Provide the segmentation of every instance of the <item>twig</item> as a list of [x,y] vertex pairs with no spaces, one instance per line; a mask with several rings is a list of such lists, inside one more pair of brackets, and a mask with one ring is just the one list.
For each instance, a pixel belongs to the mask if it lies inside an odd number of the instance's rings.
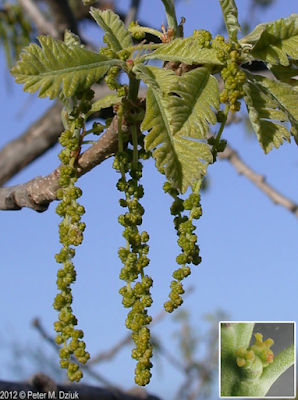
[[[24,207],[27,207],[39,212],[45,211],[51,202],[57,199],[56,193],[59,187],[60,166],[46,177],[37,177],[26,183],[10,187],[0,188],[0,209],[5,210],[18,210]],[[117,122],[117,116],[115,116],[112,123],[103,135],[99,138],[97,142],[84,152],[79,158],[77,164],[78,177],[83,175],[105,160],[113,155],[117,150],[118,141]],[[128,127],[123,125],[123,131],[128,133]]]
[[58,138],[63,130],[63,125],[61,119],[62,104],[57,102],[40,118],[35,122],[20,136],[16,139],[10,142],[0,150],[0,185],[2,185],[33,161],[42,155],[57,143]]
[[266,182],[266,178],[262,175],[255,172],[246,164],[242,161],[237,152],[231,146],[227,145],[223,153],[218,153],[218,158],[222,160],[228,160],[232,164],[239,174],[242,174],[254,184],[262,191],[272,200],[274,204],[278,204],[282,206],[298,217],[298,204],[290,200],[290,199],[283,195]]
[[[51,201],[57,200],[56,193],[59,186],[58,184],[60,172],[60,166],[46,177],[37,177],[26,183],[10,187],[0,188],[0,210],[19,210],[25,206],[39,212],[46,211]],[[109,127],[96,143],[89,148],[82,154],[78,160],[78,177],[83,175],[108,158],[115,154],[117,150],[118,136],[117,117],[115,116],[113,121]],[[48,136],[44,128],[52,122],[53,126],[56,130],[57,138],[62,131],[60,119],[55,128],[55,121],[49,119],[45,124],[41,130],[41,141],[43,135]],[[39,148],[40,153],[35,153],[35,158],[39,157],[42,148],[45,152],[47,148],[44,146]],[[128,125],[123,127],[125,132],[129,131]],[[140,95],[144,94],[144,90],[140,88]],[[46,122],[46,117],[41,118]],[[56,133],[52,131],[52,137]],[[34,128],[32,134],[36,133]],[[40,123],[36,123],[37,128]],[[18,165],[22,165],[19,161]],[[28,152],[30,147],[29,145]],[[0,156],[1,163],[2,161]]]
[[[49,149],[55,145],[61,133],[64,129],[61,119],[61,113],[63,106],[61,102],[57,102],[50,108],[21,135],[16,139],[10,142],[0,150],[0,186],[7,182],[11,178],[33,161],[45,153]],[[105,85],[96,85],[92,88],[95,92],[95,101],[111,93],[110,89]],[[144,90],[142,87],[139,94],[144,96]],[[95,114],[90,117],[95,119]]]

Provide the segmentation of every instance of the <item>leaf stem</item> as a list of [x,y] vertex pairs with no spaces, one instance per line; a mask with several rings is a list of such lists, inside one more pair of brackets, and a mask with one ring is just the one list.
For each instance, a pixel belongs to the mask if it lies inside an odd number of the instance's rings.
[[122,128],[122,124],[123,110],[121,104],[118,108],[117,115],[117,119],[118,137],[118,148],[119,152],[123,152],[123,143]]
[[134,123],[131,127],[132,134],[133,150],[133,165],[136,169],[137,168],[138,162],[138,141],[136,125]]
[[[147,27],[137,26],[132,27],[128,28],[128,31],[132,33],[137,32],[142,32],[154,35],[155,36],[160,38],[161,39],[163,33],[155,29]],[[136,45],[134,48],[137,47]]]
[[179,33],[176,15],[175,10],[174,1],[172,0],[160,0],[163,2],[166,12],[166,13],[168,28],[172,28],[174,31],[174,36],[175,38],[179,37]]
[[225,126],[227,120],[227,116],[229,111],[229,105],[227,104],[226,103],[224,113],[224,117],[219,130],[215,139],[215,149],[219,143],[221,136]]
[[129,85],[128,98],[134,105],[137,101],[139,88],[140,84],[140,80],[136,79],[133,73],[129,77]]

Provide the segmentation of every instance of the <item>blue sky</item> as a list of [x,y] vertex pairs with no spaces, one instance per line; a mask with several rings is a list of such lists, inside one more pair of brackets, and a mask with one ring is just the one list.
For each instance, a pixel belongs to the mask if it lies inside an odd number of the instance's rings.
[[[199,266],[192,268],[192,273],[185,283],[185,288],[193,284],[197,290],[185,300],[184,306],[190,311],[193,322],[203,333],[207,325],[201,320],[204,314],[211,313],[220,308],[230,314],[232,320],[259,321],[296,321],[298,295],[297,288],[297,239],[298,227],[296,217],[281,207],[277,206],[244,177],[239,175],[227,161],[220,161],[209,167],[210,189],[202,195],[203,216],[198,223],[197,233],[203,261]],[[59,251],[58,228],[59,218],[55,213],[56,204],[51,204],[47,212],[40,214],[27,210],[1,213],[1,248],[0,295],[2,324],[0,335],[7,349],[1,351],[0,379],[13,379],[17,378],[7,366],[12,357],[8,346],[12,338],[24,344],[42,343],[37,332],[30,327],[33,317],[40,317],[48,332],[53,333],[53,323],[57,317],[52,305],[56,292],[56,272],[58,267],[53,256]],[[77,249],[75,261],[78,276],[74,289],[74,311],[85,334],[88,350],[92,355],[111,347],[127,333],[124,323],[127,311],[123,308],[118,290],[123,284],[118,278],[121,265],[117,255],[118,247],[124,243],[117,217],[121,211],[118,203],[119,195],[115,186],[118,176],[112,168],[112,160],[108,160],[80,179],[79,183],[84,193],[81,200],[87,211],[83,218],[87,226],[83,245]],[[145,163],[143,183],[146,194],[143,203],[145,207],[144,226],[150,236],[150,265],[147,272],[154,278],[153,296],[154,302],[150,311],[153,316],[160,311],[167,296],[178,249],[169,208],[172,200],[161,191],[165,179],[154,169],[154,163],[150,161]],[[255,171],[266,175],[267,181],[284,194],[298,203],[298,151],[295,143],[287,144],[265,156],[257,141],[246,134],[242,124],[226,129],[224,136]],[[0,140],[1,146],[18,136],[50,106],[50,101],[23,92],[21,85],[16,85],[8,73],[2,51],[0,57],[0,84],[2,88],[0,114],[2,125]],[[201,1],[190,0],[178,2],[177,15],[186,17],[185,34],[190,35],[193,29],[208,29],[215,34],[220,24],[220,8],[218,0]],[[134,361],[130,359],[130,348],[126,347],[112,362],[99,366],[98,371],[117,384],[127,388],[133,386]],[[183,377],[175,369],[164,362],[162,367],[153,367],[153,377],[148,389],[166,399],[171,399]],[[23,183],[36,176],[49,174],[58,164],[57,155],[59,150],[57,145],[43,157],[30,165],[10,181],[9,185]],[[158,27],[165,21],[161,0],[143,1],[138,19]],[[257,23],[269,21],[297,12],[297,2],[293,0],[282,1],[276,0],[271,8],[257,16]],[[172,333],[176,326],[170,315],[152,330],[164,340],[168,349],[176,348]],[[237,0],[240,23],[248,14],[248,1]],[[121,9],[126,10],[130,1],[121,0]],[[88,34],[93,38],[94,29]]]

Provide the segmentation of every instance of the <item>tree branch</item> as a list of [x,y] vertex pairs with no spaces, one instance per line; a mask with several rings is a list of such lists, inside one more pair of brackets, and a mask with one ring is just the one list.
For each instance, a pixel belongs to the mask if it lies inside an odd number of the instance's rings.
[[[0,188],[0,210],[18,210],[24,207],[31,208],[36,211],[41,212],[46,211],[51,201],[57,200],[56,193],[59,186],[60,166],[46,177],[37,177],[26,183],[10,187]],[[83,175],[117,152],[118,138],[117,116],[115,116],[110,126],[94,145],[87,149],[79,158],[77,164],[78,177]],[[130,128],[125,124],[122,125],[123,132],[128,132]]]
[[[56,102],[53,106],[48,109],[41,118],[35,122],[18,138],[10,142],[0,150],[0,186],[2,185],[33,161],[45,153],[49,149],[55,145],[61,133],[64,129],[61,119],[61,113],[63,106],[61,102]],[[111,93],[110,89],[105,85],[97,85],[93,87],[95,94],[94,100],[95,101]],[[145,91],[141,87],[140,95],[144,95]],[[98,114],[93,114],[90,118],[98,118]]]
[[[49,203],[57,199],[56,193],[59,186],[58,182],[60,173],[59,172],[59,167],[46,177],[37,177],[26,183],[10,187],[0,188],[0,210],[18,210],[24,207],[29,207],[36,211],[41,212],[45,211],[48,207]],[[237,171],[245,176],[267,195],[275,203],[284,207],[298,217],[298,204],[292,201],[283,195],[266,182],[264,176],[255,172],[241,160],[237,152],[228,145],[224,152],[217,155],[219,159],[230,161]],[[117,117],[115,117],[111,125],[98,141],[83,153],[78,160],[78,176],[82,176],[89,171],[114,154],[117,150],[117,142],[118,138],[117,127]],[[127,131],[128,126],[122,128]]]
[[242,174],[254,184],[270,198],[274,203],[282,206],[298,217],[298,204],[292,201],[283,195],[266,182],[266,178],[262,175],[255,172],[246,164],[242,161],[237,152],[231,147],[227,145],[223,153],[218,153],[218,158],[224,160],[228,160],[232,164],[239,174]]
[[[146,392],[142,389],[142,395],[140,396],[114,389],[102,388],[87,385],[79,384],[62,385],[58,384],[56,386],[55,382],[44,374],[39,373],[30,378],[30,382],[14,382],[0,381],[0,392],[15,393],[15,399],[29,398],[29,393],[44,393],[47,395],[43,397],[35,397],[38,398],[68,398],[84,400],[161,400],[153,395],[146,394]],[[54,391],[55,397],[47,397],[48,395],[52,395]],[[25,397],[21,396],[25,393]]]
[[18,138],[10,142],[0,150],[0,185],[2,185],[24,168],[26,166],[39,157],[56,144],[61,133],[64,129],[61,119],[61,111],[63,107],[61,103],[57,102],[38,120],[34,123]]

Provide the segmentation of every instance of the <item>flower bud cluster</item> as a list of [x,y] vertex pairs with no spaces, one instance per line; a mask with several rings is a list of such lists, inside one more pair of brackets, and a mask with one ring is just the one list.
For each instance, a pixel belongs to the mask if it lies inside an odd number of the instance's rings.
[[200,30],[195,30],[193,31],[193,35],[197,40],[200,45],[205,48],[211,48],[211,44],[212,36],[210,32],[202,29]]
[[128,28],[133,38],[137,40],[143,40],[145,37],[145,32],[137,28],[139,28],[140,27],[137,21],[133,21],[129,24],[129,28]]
[[212,42],[212,48],[216,49],[217,55],[220,61],[221,61],[227,65],[221,70],[221,76],[224,82],[224,88],[220,94],[220,102],[226,104],[230,105],[229,111],[234,113],[240,110],[241,104],[239,100],[244,96],[243,85],[246,81],[246,77],[244,71],[240,68],[241,60],[241,50],[239,44],[232,44],[228,42],[225,42],[224,37],[218,34]]
[[[123,265],[120,274],[120,279],[124,280],[127,284],[118,291],[123,297],[122,303],[124,307],[131,308],[126,320],[126,327],[132,331],[132,338],[136,346],[132,351],[132,358],[137,359],[137,365],[135,371],[135,382],[139,385],[143,386],[149,383],[151,376],[150,370],[152,366],[150,359],[152,356],[152,346],[150,342],[150,332],[147,326],[152,321],[152,317],[148,315],[147,309],[153,302],[150,292],[153,282],[152,278],[144,274],[144,268],[148,266],[149,260],[147,256],[149,249],[148,243],[149,237],[148,233],[144,231],[140,233],[139,227],[142,223],[142,217],[144,213],[144,209],[139,201],[143,197],[144,193],[143,187],[139,182],[142,176],[142,163],[133,161],[133,151],[127,148],[127,151],[118,153],[115,157],[113,167],[119,172],[121,172],[121,177],[118,181],[117,185],[117,189],[124,194],[124,198],[120,199],[120,204],[122,208],[127,208],[127,212],[119,216],[119,223],[124,227],[123,236],[126,240],[126,247],[120,247],[118,253],[120,259]],[[130,179],[126,180],[126,174],[130,174]],[[144,151],[143,158],[148,157]],[[139,277],[139,281],[135,282]]]
[[221,70],[221,75],[224,82],[224,88],[220,94],[220,103],[228,103],[230,106],[229,111],[234,113],[240,110],[241,104],[239,100],[244,96],[243,86],[246,80],[245,72],[239,68],[238,62],[239,52],[233,50],[230,54],[231,58],[227,62],[227,66]]
[[68,378],[72,381],[80,381],[82,374],[77,363],[73,362],[71,357],[75,357],[78,362],[85,364],[90,356],[85,350],[86,345],[82,339],[84,335],[82,331],[74,328],[77,324],[77,320],[73,313],[71,308],[72,300],[71,285],[76,279],[76,272],[72,260],[75,254],[75,250],[70,246],[77,246],[82,243],[85,227],[85,223],[81,222],[81,217],[85,211],[84,207],[76,201],[82,194],[81,188],[74,186],[77,179],[77,174],[75,166],[75,162],[80,152],[81,136],[81,132],[85,124],[84,116],[91,108],[91,100],[95,92],[89,90],[82,93],[78,93],[77,98],[81,101],[68,116],[67,123],[67,128],[61,135],[59,141],[63,148],[59,155],[59,158],[63,164],[60,169],[59,188],[57,192],[57,197],[60,201],[56,209],[56,213],[63,219],[59,226],[59,233],[60,241],[63,246],[58,254],[56,254],[56,261],[64,266],[57,271],[57,287],[59,291],[55,298],[53,306],[59,313],[59,321],[54,323],[55,331],[57,332],[56,343],[63,346],[60,350],[60,363],[61,367],[67,369]]
[[[174,224],[178,237],[177,243],[181,249],[181,253],[176,258],[176,262],[181,267],[174,271],[173,276],[174,280],[170,284],[171,291],[169,295],[170,300],[166,301],[164,305],[166,311],[171,313],[183,303],[182,294],[184,294],[184,290],[181,281],[191,273],[190,267],[186,264],[198,265],[201,261],[201,257],[199,255],[199,248],[197,244],[197,236],[194,232],[196,228],[191,221],[194,219],[198,219],[202,216],[202,211],[200,203],[200,195],[197,193],[191,193],[189,197],[183,201],[178,195],[178,190],[172,186],[170,182],[166,182],[163,187],[164,193],[169,193],[174,199],[171,208],[171,214],[175,216],[174,220]],[[181,214],[186,210],[189,211],[189,216]]]
[[[120,71],[120,68],[116,66],[111,66],[104,79],[111,90],[116,90],[119,97],[125,96],[126,94],[127,89],[127,85],[123,85],[119,83],[118,79]],[[116,53],[116,52],[112,50],[110,46],[108,44],[108,46],[100,49],[100,53],[104,55],[110,59],[118,59],[124,61],[126,61],[130,56],[130,52],[124,49]],[[104,35],[104,42],[108,42],[107,41]]]
[[209,139],[208,137],[208,144],[213,147],[212,148],[213,162],[215,162],[217,158],[217,153],[219,152],[223,152],[225,149],[227,145],[227,140],[223,139],[217,140],[217,138],[213,136],[212,135]]
[[274,343],[274,341],[270,338],[269,338],[263,342],[262,339],[263,339],[263,335],[259,333],[256,333],[255,336],[256,340],[254,344],[250,348],[256,355],[257,356],[261,358],[263,366],[264,367],[268,366],[269,364],[273,362],[274,356],[273,352],[269,349]]
[[256,339],[255,343],[247,349],[243,348],[239,348],[235,353],[237,366],[241,368],[243,373],[249,380],[253,380],[259,377],[262,373],[264,368],[266,368],[269,364],[273,362],[274,356],[273,352],[269,349],[275,342],[270,338],[263,342],[262,340],[263,336],[259,333],[255,334]]
[[230,42],[226,42],[224,37],[221,35],[216,35],[216,36],[213,40],[212,38],[211,46],[216,52],[217,57],[222,63],[226,63],[226,62],[230,57],[229,55],[233,48],[233,46]]
[[202,47],[215,49],[217,57],[226,66],[222,69],[221,73],[224,83],[224,88],[220,94],[220,102],[222,103],[229,104],[229,111],[234,113],[240,110],[241,104],[239,100],[244,96],[243,85],[246,79],[244,71],[239,67],[241,63],[240,59],[241,57],[241,49],[239,44],[233,44],[225,41],[224,36],[218,35],[213,39],[211,33],[205,30],[194,30],[193,35]]

